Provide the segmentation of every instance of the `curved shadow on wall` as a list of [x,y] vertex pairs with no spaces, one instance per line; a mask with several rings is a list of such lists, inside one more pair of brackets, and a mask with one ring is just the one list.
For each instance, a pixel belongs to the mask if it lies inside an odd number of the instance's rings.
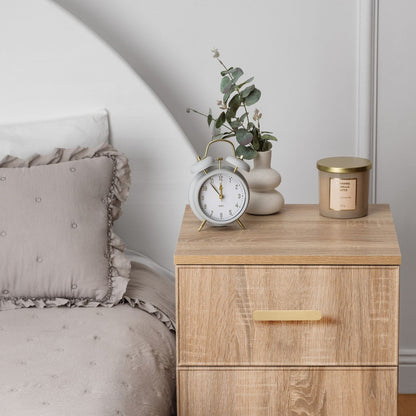
[[[186,106],[177,91],[172,88],[172,80],[166,78],[166,73],[151,64],[152,60],[152,48],[140,39],[139,33],[134,33],[132,25],[123,20],[121,16],[115,16],[103,7],[98,7],[96,2],[88,2],[84,0],[51,0],[74,16],[95,33],[114,50],[155,93],[171,114],[197,153],[203,153],[206,143],[206,131],[201,128],[194,127],[189,123],[185,124],[182,120]],[[120,10],[115,3],[114,5],[115,12]],[[123,16],[128,20],[131,16]],[[203,138],[203,140],[198,140],[194,138]]]

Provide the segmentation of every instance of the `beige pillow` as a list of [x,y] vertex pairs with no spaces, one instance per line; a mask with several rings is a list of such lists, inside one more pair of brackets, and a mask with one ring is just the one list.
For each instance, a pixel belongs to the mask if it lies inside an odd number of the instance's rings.
[[112,306],[121,300],[127,286],[131,263],[123,253],[124,245],[112,230],[113,223],[121,214],[121,204],[127,198],[130,181],[130,173],[127,158],[107,144],[95,148],[59,149],[46,156],[35,155],[25,160],[9,156],[0,161],[0,310],[34,306],[38,307],[61,306]]

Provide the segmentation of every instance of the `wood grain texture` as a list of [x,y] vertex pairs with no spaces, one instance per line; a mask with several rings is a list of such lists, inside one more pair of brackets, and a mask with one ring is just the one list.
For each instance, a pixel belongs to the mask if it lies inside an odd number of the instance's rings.
[[238,370],[226,369],[183,369],[178,371],[178,380],[180,391],[178,406],[180,416],[277,416],[397,416],[397,368],[347,368],[329,369],[315,368],[311,369],[299,368],[265,369],[242,369]]
[[244,215],[244,220],[247,230],[243,231],[236,225],[225,227],[207,227],[201,232],[197,231],[200,222],[193,214],[189,207],[186,208],[182,227],[175,254],[175,264],[345,264],[368,265],[399,265],[401,261],[400,252],[393,221],[388,205],[370,205],[368,217],[353,219],[331,219],[320,216],[318,205],[286,205],[279,214],[267,216]]
[[[372,267],[300,266],[182,266],[177,269],[178,341],[178,365],[398,365],[398,308],[399,268],[395,266]],[[253,311],[269,309],[288,310],[321,310],[323,315],[321,321],[303,322],[254,322]]]
[[[289,205],[278,215],[262,217],[246,216],[247,231],[241,231],[237,227],[207,228],[197,233],[199,223],[187,207],[175,255],[176,271],[178,408],[180,416],[226,415],[231,416],[308,416],[312,415],[335,416],[397,416],[398,310],[400,250],[389,208],[385,205],[370,206],[369,217],[351,220],[336,220],[320,217],[316,205]],[[277,322],[253,321],[254,310],[306,310],[323,312],[320,321]]]
[[398,396],[398,416],[416,416],[416,394],[402,394]]

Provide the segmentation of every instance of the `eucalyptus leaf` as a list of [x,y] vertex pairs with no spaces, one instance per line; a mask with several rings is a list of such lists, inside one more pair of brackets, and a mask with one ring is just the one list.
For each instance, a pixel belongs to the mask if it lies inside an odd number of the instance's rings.
[[234,129],[238,128],[238,126],[239,128],[241,124],[240,121],[236,120],[233,120],[229,122],[231,127]]
[[252,143],[251,143],[255,151],[256,150],[260,150],[260,144],[257,134],[254,134],[253,136]]
[[240,107],[241,103],[241,99],[239,94],[235,94],[233,98],[232,97],[228,105],[230,108],[234,113],[235,114]]
[[223,111],[217,119],[215,125],[216,128],[220,128],[224,123],[226,119],[226,115]]
[[236,150],[236,155],[239,156],[243,156],[244,159],[249,160],[250,160],[256,157],[257,155],[257,151],[248,147],[247,147],[240,145],[239,145]]
[[221,81],[220,88],[221,92],[224,94],[226,93],[232,88],[234,81],[227,76],[224,76]]
[[262,136],[261,136],[264,140],[268,140],[277,141],[277,138],[275,136],[268,134],[262,134]]
[[238,88],[240,88],[246,84],[252,82],[254,79],[254,77],[251,77],[242,83],[238,85]]
[[262,147],[261,151],[267,151],[271,149],[273,144],[268,141],[264,141]]
[[207,116],[207,120],[208,126],[210,126],[212,122],[213,118],[212,114],[210,114]]
[[230,73],[230,71],[234,69],[235,68],[231,67],[226,70],[221,71],[221,75],[224,76]]
[[234,117],[239,108],[241,104],[241,100],[239,94],[235,94],[231,99],[228,104],[230,113]]
[[254,90],[250,92],[250,93],[245,100],[245,104],[248,106],[252,105],[259,101],[261,94],[260,90],[259,90],[255,88]]
[[236,138],[239,144],[244,146],[251,143],[251,142],[253,138],[253,134],[245,129],[243,128],[241,128],[236,131]]
[[244,98],[248,97],[251,92],[255,90],[255,86],[253,85],[247,87],[241,92],[241,96]]
[[235,89],[235,87],[233,84],[232,88],[228,89],[230,90],[228,91],[224,94],[223,99],[224,104],[227,104],[227,102],[230,96]]
[[227,133],[229,134],[225,134],[222,138],[222,139],[226,139],[232,137],[236,136],[235,135],[234,133]]
[[239,78],[243,75],[243,72],[241,68],[235,68],[230,71],[230,74],[232,77],[235,84]]
[[247,113],[244,113],[239,119],[240,122],[243,122],[244,120],[248,115]]

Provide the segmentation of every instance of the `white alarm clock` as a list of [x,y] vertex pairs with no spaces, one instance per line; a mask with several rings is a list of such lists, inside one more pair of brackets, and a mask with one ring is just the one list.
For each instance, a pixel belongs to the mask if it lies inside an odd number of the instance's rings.
[[[245,228],[240,218],[244,213],[247,207],[249,200],[249,190],[247,182],[243,176],[238,170],[250,171],[249,165],[240,158],[236,157],[234,145],[229,141],[225,139],[215,139],[208,143],[204,156],[202,158],[198,157],[198,162],[192,166],[191,172],[195,175],[191,183],[189,191],[189,201],[191,208],[196,216],[202,221],[199,231],[201,231],[204,226],[207,222],[214,226],[224,226],[236,221],[241,228]],[[234,155],[214,160],[211,156],[207,156],[210,145],[217,142],[224,142],[228,143],[233,147]]]

